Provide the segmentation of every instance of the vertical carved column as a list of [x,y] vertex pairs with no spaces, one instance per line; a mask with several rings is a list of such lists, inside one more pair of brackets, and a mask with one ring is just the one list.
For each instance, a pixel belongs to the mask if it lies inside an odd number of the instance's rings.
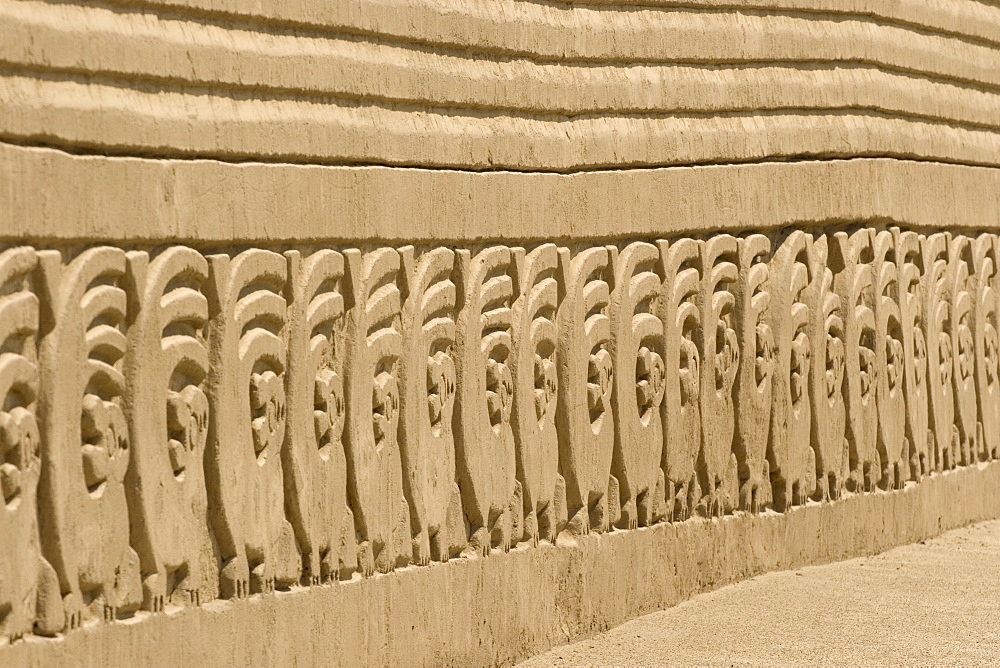
[[62,629],[64,619],[58,581],[54,570],[42,556],[38,528],[36,496],[41,468],[40,451],[40,434],[37,418],[39,391],[37,340],[39,329],[39,301],[33,290],[33,273],[36,267],[35,250],[29,247],[18,247],[0,252],[0,351],[0,452],[0,612],[0,636],[14,640],[35,629],[42,634],[50,635]]
[[282,451],[282,463],[286,492],[286,508],[302,558],[304,579],[313,584],[348,575],[356,569],[354,522],[347,505],[347,466],[343,438],[346,411],[344,381],[344,335],[345,303],[343,295],[344,261],[342,254],[323,248],[304,257],[298,250],[284,253],[288,264],[287,307],[288,346],[287,369],[287,442]]
[[510,422],[514,389],[511,362],[513,326],[511,312],[515,294],[513,257],[509,248],[496,246],[487,248],[475,254],[463,249],[458,252],[461,285],[457,335],[460,353],[456,361],[458,426],[456,435],[457,469],[465,513],[471,525],[469,550],[485,555],[492,546],[508,549],[513,535],[517,534],[522,504],[517,483],[513,436]]
[[930,471],[931,459],[928,449],[929,408],[927,363],[928,359],[928,346],[922,288],[925,273],[920,238],[917,233],[894,228],[894,235],[899,278],[898,294],[903,339],[906,427],[905,431],[910,453],[903,453],[909,459],[910,479],[917,480]]
[[359,550],[358,563],[364,575],[369,575],[376,569],[385,573],[398,564],[405,565],[410,559],[410,524],[403,489],[398,430],[400,413],[399,360],[402,354],[401,311],[401,295],[398,283],[401,269],[400,256],[394,248],[380,248],[363,254],[354,248],[345,251],[351,288],[351,301],[346,332],[348,347],[345,360],[347,413],[346,434],[349,497],[353,506]]
[[834,280],[835,290],[839,297],[839,314],[844,324],[845,377],[844,392],[847,409],[847,432],[850,476],[845,485],[852,492],[871,491],[879,478],[876,449],[878,421],[876,398],[877,369],[875,355],[876,324],[871,302],[872,290],[871,239],[867,228],[850,233],[838,232],[833,236],[833,248],[840,260],[834,264],[839,268]]
[[808,294],[810,317],[808,332],[815,362],[809,384],[812,409],[812,440],[816,455],[817,483],[815,497],[821,500],[838,499],[848,476],[849,448],[846,438],[846,408],[843,388],[845,363],[844,322],[840,315],[840,299],[834,290],[832,266],[842,267],[842,261],[836,252],[830,253],[828,236],[822,235],[813,240],[809,260],[813,279]]
[[922,252],[926,269],[922,290],[928,347],[928,381],[930,406],[929,417],[930,429],[928,451],[931,456],[931,470],[938,470],[952,467],[954,460],[953,454],[958,442],[957,428],[954,423],[954,390],[952,379],[954,367],[951,331],[951,281],[952,273],[949,267],[948,237],[946,233],[933,233],[922,240]]
[[211,317],[209,333],[211,367],[207,383],[211,409],[206,477],[208,483],[210,514],[222,560],[220,579],[221,596],[227,598],[274,590],[275,585],[298,581],[299,561],[290,524],[285,519],[281,453],[286,437],[286,302],[284,295],[287,273],[286,258],[266,250],[247,250],[233,257],[223,254],[210,256],[207,289]]
[[707,516],[720,516],[736,507],[738,499],[738,482],[737,461],[733,448],[735,421],[733,390],[739,366],[740,350],[734,325],[734,286],[738,277],[738,245],[735,236],[715,235],[701,244],[701,286],[697,297],[701,313],[701,379],[700,384],[702,439],[699,473]]
[[44,335],[41,343],[42,385],[40,404],[43,471],[40,486],[40,519],[44,552],[59,577],[68,627],[80,626],[84,606],[102,611],[104,619],[114,619],[120,610],[137,607],[140,597],[138,557],[129,544],[129,518],[123,482],[130,458],[128,428],[123,408],[125,385],[122,361],[127,343],[123,329],[127,308],[125,291],[120,287],[126,267],[125,253],[117,248],[101,247],[87,250],[65,265],[58,250],[38,253],[45,295]]
[[972,277],[972,250],[969,238],[960,234],[949,239],[949,268],[952,273],[951,293],[951,330],[953,357],[952,379],[954,388],[955,412],[955,421],[958,431],[957,451],[953,451],[953,465],[972,463],[977,446],[976,420],[977,416],[977,405],[975,375],[975,345],[974,341],[975,317],[975,289]]
[[216,573],[207,526],[207,500],[204,473],[204,455],[208,433],[209,407],[203,387],[209,367],[205,333],[209,304],[201,291],[208,274],[208,263],[200,253],[187,247],[170,247],[151,260],[146,252],[132,252],[127,255],[131,302],[125,373],[130,390],[127,403],[132,462],[125,480],[132,524],[132,543],[139,555],[145,610],[161,611],[166,601],[198,605],[202,596],[212,599],[217,591]]
[[890,231],[872,231],[874,285],[874,310],[876,322],[876,359],[878,377],[876,385],[876,397],[879,418],[878,449],[881,466],[880,484],[886,489],[899,489],[908,477],[908,446],[905,442],[904,347],[899,300],[898,274],[894,241]]
[[973,267],[975,294],[974,334],[976,367],[976,392],[978,403],[977,439],[980,446],[979,458],[995,458],[1000,456],[1000,386],[998,358],[1000,344],[998,316],[1000,293],[997,259],[998,253],[996,236],[989,233],[978,234],[972,241]]
[[773,257],[770,271],[772,299],[771,326],[775,334],[777,353],[773,390],[772,422],[769,454],[774,502],[779,509],[803,503],[812,494],[815,487],[815,454],[811,446],[811,414],[808,390],[813,357],[808,332],[810,315],[807,297],[812,279],[809,269],[811,238],[803,231],[793,231],[782,240]]
[[521,248],[514,251],[520,289],[512,310],[514,327],[512,365],[514,388],[514,402],[512,421],[517,462],[517,475],[523,491],[523,529],[521,538],[534,544],[541,538],[554,540],[567,521],[565,481],[559,473],[559,447],[556,423],[556,412],[558,388],[557,354],[558,336],[556,321],[559,295],[559,286],[556,278],[559,261],[558,248],[553,244],[544,244],[525,254]]
[[734,397],[736,428],[734,446],[739,468],[739,509],[756,513],[771,502],[771,490],[766,452],[770,433],[772,394],[772,379],[774,367],[774,338],[769,322],[768,312],[771,296],[768,290],[770,241],[765,235],[753,234],[739,240],[738,278],[734,288],[734,316],[736,324],[737,344],[741,353]]
[[[612,404],[615,414],[615,443],[611,471],[618,481],[621,507],[620,528],[647,526],[665,515],[665,479],[660,465],[664,443],[661,419],[661,404],[665,388],[664,330],[660,315],[660,296],[662,285],[662,261],[656,245],[635,241],[622,249],[615,262],[615,277],[610,309],[611,335],[609,349],[614,370]],[[612,503],[618,503],[619,499],[608,499]]]
[[614,445],[614,414],[611,409],[614,369],[608,348],[611,334],[609,316],[612,270],[609,251],[603,247],[592,247],[574,254],[568,249],[560,249],[560,274],[565,293],[558,315],[559,335],[558,413],[557,418],[560,453],[560,467],[566,482],[569,533],[577,535],[586,533],[592,529],[603,530],[609,527],[609,503],[617,507],[618,491],[608,489]]
[[455,252],[447,248],[436,248],[416,255],[412,246],[400,250],[407,292],[402,311],[403,354],[400,359],[401,410],[400,439],[404,491],[409,504],[412,540],[413,561],[422,565],[432,559],[445,561],[464,547],[465,535],[460,494],[456,481],[455,444],[453,425],[456,390],[455,350],[457,289],[453,277],[455,269]]
[[687,519],[702,497],[697,478],[696,464],[701,445],[702,429],[700,410],[701,389],[700,348],[702,327],[698,296],[701,285],[701,254],[698,242],[691,239],[678,239],[671,242],[659,241],[664,279],[661,320],[664,324],[666,384],[661,416],[665,431],[665,441],[662,462],[665,474],[667,502],[670,516],[678,520]]

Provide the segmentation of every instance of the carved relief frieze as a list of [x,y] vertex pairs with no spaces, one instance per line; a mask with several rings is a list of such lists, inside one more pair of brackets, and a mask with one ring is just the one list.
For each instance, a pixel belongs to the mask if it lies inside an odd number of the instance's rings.
[[847,225],[840,228],[573,244],[265,248],[209,250],[182,246],[35,249],[21,245],[0,250],[0,632],[10,642],[26,634],[54,635],[98,618],[112,623],[141,609],[157,613],[299,585],[317,587],[406,566],[485,556],[496,550],[572,543],[588,532],[625,531],[666,521],[785,509],[809,502],[835,503],[852,494],[887,493],[945,470],[1000,457],[1000,247],[995,233],[918,232],[895,227]]
[[909,457],[905,434],[906,413],[904,391],[905,371],[904,338],[899,300],[899,281],[894,238],[889,230],[872,233],[874,292],[874,312],[876,323],[876,365],[877,369],[876,398],[878,409],[878,453],[880,464],[880,483],[883,488],[899,489],[908,477]]
[[59,581],[52,567],[42,554],[38,521],[37,493],[41,471],[41,439],[38,417],[40,382],[38,339],[40,328],[40,303],[35,291],[37,258],[33,247],[16,247],[0,252],[0,400],[0,551],[0,635],[15,640],[32,631],[50,636],[64,628],[64,613]]
[[953,377],[952,307],[951,271],[949,267],[949,246],[947,233],[940,232],[928,235],[922,239],[922,252],[926,270],[923,286],[923,301],[926,317],[930,411],[929,416],[930,430],[928,451],[932,462],[930,469],[937,470],[952,468],[958,441],[958,430],[954,422],[955,414]]
[[38,257],[44,309],[40,355],[42,379],[40,400],[42,471],[39,493],[39,514],[44,555],[58,573],[67,627],[75,628],[90,614],[112,621],[119,614],[138,607],[141,600],[139,558],[130,543],[130,520],[124,484],[132,452],[125,410],[126,381],[123,366],[126,349],[127,296],[123,287],[126,270],[126,254],[118,248],[93,247],[70,259],[58,251],[41,251]]
[[701,447],[701,331],[702,325],[698,299],[701,286],[701,249],[695,239],[679,239],[672,242],[659,241],[663,265],[663,295],[660,301],[660,318],[663,323],[666,376],[666,388],[661,411],[664,428],[663,469],[666,482],[667,505],[670,516],[679,520],[688,518],[702,498],[696,467]]
[[771,424],[772,380],[775,364],[775,341],[768,314],[771,297],[769,290],[769,258],[771,246],[770,240],[763,234],[752,234],[738,240],[738,277],[734,287],[734,317],[736,324],[737,344],[740,351],[739,370],[734,391],[734,406],[736,421],[734,448],[738,464],[739,508],[744,511],[757,512],[771,503],[770,471],[767,456]]
[[541,538],[553,541],[566,525],[566,483],[559,471],[559,443],[556,421],[559,381],[558,329],[557,318],[559,303],[559,250],[554,244],[543,244],[527,252],[515,248],[515,261],[520,289],[512,310],[514,327],[511,366],[514,383],[514,403],[511,420],[514,437],[517,463],[517,477],[522,487],[523,503],[522,540],[535,544]]
[[286,497],[285,505],[302,559],[303,581],[315,584],[348,575],[356,569],[354,521],[347,504],[347,465],[343,439],[346,416],[344,377],[345,339],[345,265],[343,255],[331,249],[323,249],[307,254],[296,251],[285,252],[289,278],[286,290],[288,335],[286,445],[281,451]]
[[662,260],[657,246],[644,242],[632,242],[616,253],[614,288],[611,294],[610,318],[611,326],[610,350],[614,369],[612,405],[616,415],[615,442],[612,471],[618,485],[621,504],[620,526],[625,529],[648,525],[665,515],[665,479],[660,465],[664,443],[661,404],[665,389],[665,348],[664,329],[661,319]]
[[400,402],[399,361],[403,353],[400,276],[403,269],[397,249],[380,248],[367,252],[351,249],[345,251],[351,295],[346,331],[345,372],[345,394],[347,409],[345,426],[349,496],[355,520],[359,567],[366,576],[376,571],[385,572],[409,562],[411,553],[409,510],[404,496],[399,441]]
[[584,534],[591,530],[606,530],[611,523],[611,506],[617,507],[619,495],[609,482],[614,445],[615,418],[611,406],[614,377],[614,368],[610,351],[611,325],[609,314],[613,277],[610,251],[605,247],[597,246],[576,251],[560,248],[559,274],[564,296],[558,314],[559,345],[557,351],[559,357],[557,421],[560,469],[566,483],[568,530],[571,534]]
[[976,278],[973,274],[973,250],[970,238],[962,234],[950,236],[948,247],[948,261],[951,274],[951,336],[953,368],[952,373],[955,408],[955,424],[957,431],[957,440],[952,451],[952,465],[965,465],[975,461],[978,448],[976,382],[975,378],[976,352],[974,337],[976,326]]
[[831,250],[828,237],[820,236],[813,240],[809,258],[810,271],[814,278],[808,291],[809,311],[808,334],[813,346],[815,365],[810,375],[809,392],[812,409],[812,439],[816,460],[816,489],[813,496],[821,500],[835,499],[840,496],[849,474],[849,447],[846,435],[846,406],[844,392],[845,364],[845,329],[841,311],[840,297],[834,289],[834,275],[831,265],[839,270],[843,265],[835,247]]
[[286,300],[287,262],[281,254],[253,248],[233,256],[222,254],[210,255],[208,280],[210,364],[207,383],[210,411],[206,475],[209,491],[209,513],[221,558],[220,591],[224,598],[239,598],[298,582],[300,562],[291,525],[285,517],[282,453],[286,440],[287,400],[286,392],[287,342]]
[[125,373],[129,389],[126,406],[133,457],[126,478],[133,544],[139,555],[144,609],[161,612],[166,602],[198,605],[202,598],[210,600],[219,590],[208,528],[204,459],[209,427],[209,402],[204,389],[209,367],[207,344],[208,302],[203,290],[208,277],[208,262],[202,254],[190,248],[175,245],[152,257],[144,250],[127,254],[130,303]]
[[734,236],[722,234],[701,242],[701,285],[697,295],[701,324],[700,408],[702,425],[701,453],[699,457],[699,473],[704,515],[720,516],[738,505],[738,467],[733,445],[735,426],[735,410],[733,392],[741,354],[735,328],[734,297],[733,290],[738,277],[738,243]]
[[997,237],[992,234],[984,233],[971,238],[975,294],[974,303],[974,325],[976,392],[978,414],[977,423],[978,459],[996,458],[1000,453],[1000,349],[1000,276],[997,261],[1000,251],[997,247]]
[[839,267],[834,282],[840,305],[839,314],[844,323],[845,377],[844,389],[847,413],[848,464],[849,477],[844,486],[851,492],[871,491],[881,477],[877,459],[877,436],[878,420],[876,393],[878,368],[876,362],[876,322],[872,305],[873,285],[871,239],[868,229],[849,232],[838,232],[833,235],[833,246],[839,259]]
[[929,450],[929,416],[928,338],[922,291],[923,280],[926,274],[920,236],[915,232],[894,228],[895,252],[898,268],[898,293],[902,335],[903,339],[905,408],[906,423],[905,436],[910,452],[904,454],[908,459],[910,480],[918,480],[931,471],[931,456]]
[[492,546],[508,550],[519,529],[522,507],[520,486],[516,478],[516,462],[511,417],[514,399],[514,383],[511,365],[513,328],[512,307],[516,297],[516,269],[512,249],[493,245],[475,253],[463,249],[457,253],[460,303],[457,324],[458,356],[456,360],[457,404],[456,462],[464,510],[469,522],[469,552],[486,554]]
[[400,359],[400,444],[404,490],[409,503],[414,562],[424,566],[430,559],[445,561],[465,547],[465,532],[460,493],[456,480],[454,421],[457,386],[456,365],[456,317],[457,297],[455,252],[447,248],[436,248],[417,255],[412,246],[400,250],[407,294],[402,311],[402,335],[407,344]]
[[810,272],[810,255],[812,251],[812,237],[804,231],[796,230],[785,235],[777,244],[772,261],[770,280],[772,299],[770,308],[771,326],[775,336],[777,353],[773,389],[772,422],[768,455],[774,503],[779,508],[801,504],[814,493],[816,481],[815,453],[811,438],[811,406],[809,394],[810,377],[816,363],[812,343],[809,336],[810,314],[809,293],[814,290],[813,283],[817,277]]

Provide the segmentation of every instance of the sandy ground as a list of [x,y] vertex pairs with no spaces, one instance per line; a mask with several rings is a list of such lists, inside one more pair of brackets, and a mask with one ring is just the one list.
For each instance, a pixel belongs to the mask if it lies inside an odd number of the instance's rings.
[[595,637],[555,649],[519,665],[525,666],[608,665],[770,665],[793,666],[838,665],[1000,665],[1000,521],[990,521],[953,531],[923,543],[897,548],[876,556],[764,575],[699,596],[671,609],[641,617]]

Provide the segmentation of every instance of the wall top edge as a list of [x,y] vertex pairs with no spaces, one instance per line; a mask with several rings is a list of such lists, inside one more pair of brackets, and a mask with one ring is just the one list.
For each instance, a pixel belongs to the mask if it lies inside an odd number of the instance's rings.
[[572,241],[777,229],[788,226],[827,227],[877,221],[923,229],[1000,230],[1000,169],[882,158],[867,158],[580,172],[569,174],[464,171],[384,167],[338,167],[82,156],[51,149],[0,144],[0,239],[45,243],[101,241],[142,245],[166,241],[198,244],[305,244],[318,242],[397,243],[563,240]]

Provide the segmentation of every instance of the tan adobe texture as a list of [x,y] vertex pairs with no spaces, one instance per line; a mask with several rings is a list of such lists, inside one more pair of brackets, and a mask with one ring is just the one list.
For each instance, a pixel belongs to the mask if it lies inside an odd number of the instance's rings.
[[1000,513],[1000,30],[1000,6],[984,0],[627,0],[554,3],[531,0],[291,0],[0,0],[0,665],[505,664],[759,572],[873,553]]

